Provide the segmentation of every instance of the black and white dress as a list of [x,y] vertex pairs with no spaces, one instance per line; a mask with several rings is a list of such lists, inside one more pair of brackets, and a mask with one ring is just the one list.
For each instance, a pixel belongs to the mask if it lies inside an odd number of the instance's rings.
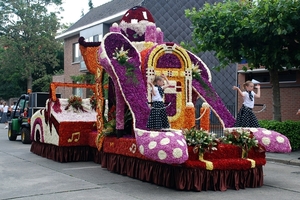
[[163,90],[160,86],[155,85],[154,89],[154,93],[158,95],[152,95],[152,101],[150,115],[147,124],[147,128],[153,130],[157,130],[170,128],[170,127],[167,116],[165,106],[163,100],[164,91]]
[[255,93],[252,91],[245,91],[243,92],[244,96],[243,97],[244,101],[242,106],[238,113],[234,127],[260,127],[257,119],[255,115],[252,110],[254,106],[254,99]]

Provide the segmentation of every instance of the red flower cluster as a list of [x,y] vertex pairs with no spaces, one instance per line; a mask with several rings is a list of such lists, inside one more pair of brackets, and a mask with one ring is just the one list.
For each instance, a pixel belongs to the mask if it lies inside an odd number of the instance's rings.
[[68,104],[65,108],[65,110],[68,110],[70,107],[71,106],[76,110],[80,110],[84,112],[87,112],[83,109],[82,104],[82,98],[78,96],[71,96],[68,100]]

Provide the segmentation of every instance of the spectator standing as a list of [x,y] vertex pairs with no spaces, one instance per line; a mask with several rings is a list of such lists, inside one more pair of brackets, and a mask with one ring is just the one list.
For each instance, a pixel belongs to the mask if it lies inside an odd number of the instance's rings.
[[16,102],[13,102],[13,105],[11,105],[11,111],[13,111],[16,107]]
[[3,112],[3,101],[1,101],[0,104],[0,120],[1,120]]
[[6,127],[5,125],[5,129],[9,128],[8,127],[8,118],[7,114],[9,110],[9,106],[5,103],[7,102],[4,102],[3,107],[3,113],[1,119],[1,123],[5,123]]

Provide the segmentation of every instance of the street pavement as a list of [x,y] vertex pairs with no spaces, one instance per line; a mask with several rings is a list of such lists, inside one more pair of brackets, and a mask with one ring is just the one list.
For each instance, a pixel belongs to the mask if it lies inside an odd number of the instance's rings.
[[179,191],[159,186],[110,172],[93,162],[82,162],[60,163],[38,156],[30,152],[30,145],[21,144],[20,137],[15,141],[9,141],[7,137],[7,129],[4,129],[4,124],[0,124],[0,200],[66,200],[70,199],[75,200],[87,199],[132,200],[140,199],[145,200],[168,200],[183,199],[187,200],[202,199],[210,200],[223,199],[237,200],[242,199],[254,200],[259,199],[270,199],[274,200],[291,199],[300,199],[300,193],[298,177],[300,174],[299,168],[300,164],[300,151],[296,151],[284,154],[280,153],[266,153],[267,161],[264,171],[265,177],[264,186],[259,188],[250,188],[242,189],[238,191],[229,189],[225,192],[205,191],[200,192],[184,191]]

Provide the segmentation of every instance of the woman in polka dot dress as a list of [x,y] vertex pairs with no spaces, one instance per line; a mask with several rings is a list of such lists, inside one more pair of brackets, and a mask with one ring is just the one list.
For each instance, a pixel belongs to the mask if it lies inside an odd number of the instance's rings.
[[[151,129],[152,130],[157,130],[166,129],[170,128],[170,127],[167,116],[165,106],[163,101],[164,89],[168,87],[169,87],[169,82],[166,76],[164,75],[160,75],[162,76],[155,76],[153,83],[149,83],[149,84],[152,88],[152,93],[151,91],[152,96],[151,109],[149,118],[147,124],[147,128]],[[164,79],[166,82],[166,84],[164,84]]]
[[260,85],[256,85],[255,88],[257,88],[257,92],[256,94],[253,90],[254,86],[253,82],[249,81],[248,81],[243,84],[245,91],[242,92],[238,87],[234,86],[233,85],[233,90],[237,90],[239,94],[243,97],[243,104],[237,116],[236,121],[234,125],[234,127],[259,127],[259,124],[257,119],[255,115],[252,110],[254,106],[254,98],[260,98]]

